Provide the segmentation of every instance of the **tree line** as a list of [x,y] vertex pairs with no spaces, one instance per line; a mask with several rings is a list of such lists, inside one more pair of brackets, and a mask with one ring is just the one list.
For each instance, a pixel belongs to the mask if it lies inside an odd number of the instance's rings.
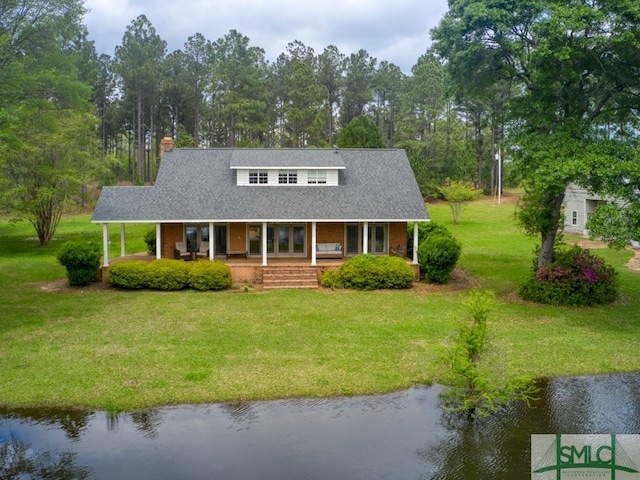
[[100,114],[102,151],[118,161],[117,178],[150,181],[154,173],[153,159],[158,157],[159,140],[166,135],[173,137],[179,147],[233,147],[320,148],[334,146],[342,129],[357,117],[366,115],[374,121],[382,133],[385,146],[407,148],[426,196],[437,195],[436,187],[446,178],[471,180],[488,189],[492,157],[492,133],[488,130],[490,113],[479,105],[455,104],[447,86],[447,73],[443,63],[433,52],[427,52],[419,58],[410,75],[404,75],[397,65],[371,57],[365,49],[347,55],[331,44],[318,53],[298,40],[292,41],[274,62],[267,61],[264,49],[252,45],[249,38],[234,29],[214,42],[197,33],[188,38],[183,48],[167,54],[166,45],[145,16],[141,15],[128,26],[113,58],[102,54],[95,63],[93,85]]
[[[372,118],[382,133],[385,146],[407,148],[425,196],[437,195],[436,187],[446,178],[472,180],[489,190],[488,173],[492,166],[492,132],[487,131],[489,112],[477,105],[455,104],[447,86],[447,74],[442,61],[430,51],[418,58],[411,75],[404,75],[398,66],[372,57],[365,49],[347,55],[331,44],[318,53],[296,39],[271,63],[262,48],[252,45],[249,38],[234,30],[213,41],[197,33],[187,39],[183,48],[169,53],[166,44],[143,14],[129,23],[113,55],[98,54],[82,22],[83,8],[80,0],[12,0],[0,6],[0,80],[11,79],[22,95],[14,95],[10,88],[0,89],[0,104],[5,112],[22,107],[27,101],[34,109],[38,100],[79,113],[92,114],[97,120],[90,158],[102,160],[93,165],[93,175],[103,184],[127,180],[138,184],[153,181],[157,168],[160,138],[171,135],[180,147],[241,147],[306,148],[334,146],[343,127],[362,114]],[[29,83],[38,79],[64,82],[76,93],[74,102],[29,88]],[[6,114],[0,129],[15,140],[27,140],[10,126],[24,124],[23,117]]]
[[[168,53],[167,45],[144,15],[135,18],[127,27],[113,55],[98,54],[83,22],[84,9],[81,0],[5,0],[0,6],[0,205],[19,219],[32,221],[42,244],[47,244],[66,205],[86,201],[88,184],[106,185],[124,181],[141,184],[153,181],[158,168],[160,139],[171,135],[179,147],[237,147],[306,148],[333,147],[351,122],[363,118],[375,124],[385,147],[405,148],[425,200],[439,195],[439,187],[451,181],[471,182],[486,193],[496,192],[498,166],[506,157],[512,180],[528,189],[519,217],[526,230],[541,235],[540,266],[549,261],[560,225],[563,192],[570,181],[635,202],[638,189],[637,147],[640,40],[640,13],[632,0],[622,0],[613,6],[603,0],[543,0],[483,1],[451,0],[446,15],[432,32],[433,46],[419,57],[408,76],[392,63],[372,57],[365,49],[346,54],[331,44],[320,53],[294,39],[272,63],[266,59],[265,51],[235,29],[213,41],[196,32],[181,49]],[[620,217],[630,235],[638,233],[632,218]]]

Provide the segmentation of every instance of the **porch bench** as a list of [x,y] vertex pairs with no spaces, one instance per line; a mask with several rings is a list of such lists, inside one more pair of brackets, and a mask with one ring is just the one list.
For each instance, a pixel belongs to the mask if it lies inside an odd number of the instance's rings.
[[316,258],[343,258],[342,245],[339,243],[316,243]]

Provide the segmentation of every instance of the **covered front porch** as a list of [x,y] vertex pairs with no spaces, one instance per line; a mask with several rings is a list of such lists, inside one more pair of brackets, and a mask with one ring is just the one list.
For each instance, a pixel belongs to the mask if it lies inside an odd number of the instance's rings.
[[[306,263],[311,266],[323,265],[325,260],[338,260],[362,254],[393,254],[405,257],[407,241],[407,222],[318,222],[164,222],[155,224],[156,238],[156,258],[181,258],[187,260],[201,258],[226,261],[239,260],[248,265],[259,263],[262,267],[284,261]],[[103,223],[103,267],[109,267],[109,223]],[[126,255],[126,223],[120,223],[121,258]],[[418,224],[414,221],[413,238],[414,246],[418,243]],[[415,248],[411,260],[417,266],[417,252]]]

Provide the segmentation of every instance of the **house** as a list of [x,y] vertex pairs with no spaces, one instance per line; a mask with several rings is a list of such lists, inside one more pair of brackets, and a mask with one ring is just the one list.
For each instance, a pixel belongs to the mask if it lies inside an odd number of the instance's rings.
[[600,204],[607,203],[607,199],[601,196],[592,193],[587,189],[571,183],[566,190],[563,204],[565,213],[564,217],[564,232],[567,233],[588,236],[589,234],[586,224],[592,214]]
[[[429,216],[404,150],[392,149],[182,149],[174,148],[171,138],[162,141],[163,154],[155,185],[151,186],[119,186],[102,188],[91,222],[103,225],[104,268],[109,266],[109,224],[120,224],[122,253],[124,257],[125,227],[126,223],[150,223],[156,226],[157,257],[178,258],[240,259],[254,267],[253,280],[260,280],[260,273],[255,273],[255,265],[265,267],[276,260],[293,260],[315,266],[324,258],[341,259],[364,253],[383,254],[406,252],[407,224],[428,221]],[[243,273],[236,269],[233,281],[241,281]],[[415,252],[411,263],[418,265]]]
[[[586,224],[599,205],[604,204],[616,204],[620,209],[624,209],[626,202],[619,198],[594,194],[587,189],[574,184],[570,184],[565,191],[565,195],[563,203],[564,209],[564,232],[578,235],[589,236],[591,232],[586,228]],[[631,245],[636,248],[640,248],[640,241],[636,240],[632,240]]]

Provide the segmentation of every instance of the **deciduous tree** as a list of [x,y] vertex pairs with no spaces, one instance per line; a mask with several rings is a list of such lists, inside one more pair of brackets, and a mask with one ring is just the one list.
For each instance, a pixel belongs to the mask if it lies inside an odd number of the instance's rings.
[[[518,92],[510,103],[509,139],[512,146],[514,178],[525,184],[529,192],[520,210],[529,221],[528,229],[541,237],[538,269],[550,262],[560,222],[565,189],[571,181],[601,192],[620,188],[625,178],[632,183],[625,191],[630,192],[637,186],[637,152],[628,149],[629,139],[635,136],[640,78],[640,10],[633,0],[610,2],[602,0],[535,0],[489,1],[451,0],[448,12],[433,33],[436,50],[447,60],[452,80],[459,88],[474,91],[502,82],[511,83]],[[533,209],[537,214],[528,214]]]
[[41,244],[47,246],[53,237],[59,220],[69,201],[80,198],[82,182],[80,164],[89,165],[95,136],[95,125],[90,102],[90,87],[81,80],[82,55],[75,41],[82,36],[81,17],[83,10],[80,2],[73,0],[25,0],[5,2],[0,5],[0,202],[14,220],[27,220],[33,224]]

